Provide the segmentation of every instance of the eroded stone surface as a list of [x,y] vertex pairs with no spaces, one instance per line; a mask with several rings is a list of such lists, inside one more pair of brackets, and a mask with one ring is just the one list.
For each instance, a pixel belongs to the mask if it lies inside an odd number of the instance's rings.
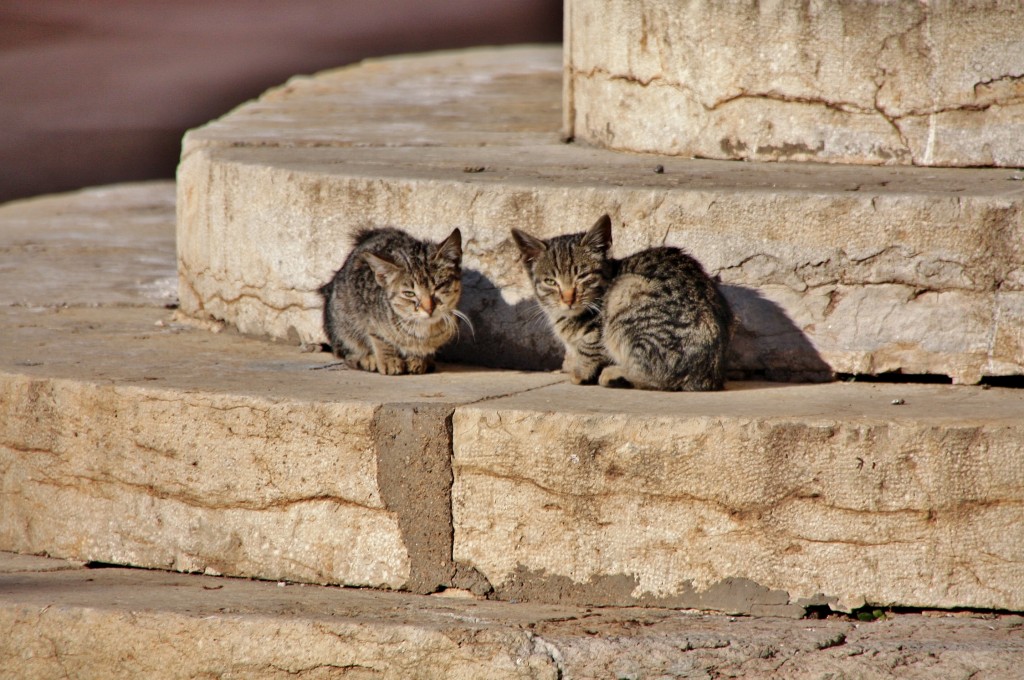
[[788,379],[823,378],[835,373],[937,373],[965,383],[1024,371],[1024,246],[1023,185],[1015,171],[735,163],[616,153],[558,141],[559,50],[530,48],[444,54],[375,62],[297,80],[188,135],[179,172],[178,258],[182,309],[189,315],[226,321],[248,333],[306,342],[323,342],[318,289],[344,261],[352,233],[367,226],[391,224],[424,238],[441,239],[457,225],[465,239],[464,311],[473,319],[475,333],[464,327],[459,343],[445,351],[448,359],[491,366],[534,369],[558,367],[561,350],[539,317],[508,231],[515,226],[545,237],[585,229],[604,211],[612,216],[617,257],[662,243],[686,248],[721,278],[740,320],[730,365],[739,373]]
[[572,0],[566,4],[566,134],[610,148],[722,159],[827,161],[840,163],[1015,167],[1024,165],[1021,113],[1024,108],[1024,45],[1020,41],[1024,12],[1016,3],[923,3],[910,0],[863,2],[856,0],[811,4],[790,0],[774,3],[677,2],[668,0]]
[[[389,377],[339,369],[329,354],[188,327],[126,277],[113,285],[125,303],[90,305],[87,287],[76,304],[48,301],[28,276],[14,276],[16,305],[0,309],[0,547],[69,558],[295,580],[384,586],[424,592],[448,586],[509,598],[588,603],[645,603],[793,616],[807,604],[1019,607],[1020,571],[1020,426],[1024,412],[1018,392],[969,388],[841,385],[791,387],[733,382],[724,393],[677,395],[572,387],[560,375],[487,370],[444,363],[434,375]],[[110,257],[101,238],[93,247],[68,238],[67,275],[76,280]],[[131,242],[130,222],[113,221],[122,241]],[[169,247],[150,252],[162,264],[172,261]],[[45,235],[62,258],[58,227]],[[31,271],[31,259],[16,259],[14,270]],[[644,554],[660,572],[636,566]]]
[[103,675],[161,678],[225,677],[474,678],[714,677],[821,677],[825,675],[880,678],[1011,677],[1024,659],[1020,616],[958,616],[889,614],[884,620],[864,624],[838,619],[796,621],[773,618],[748,619],[660,609],[598,608],[517,604],[332,588],[297,586],[155,572],[102,569],[0,575],[0,678],[93,677]]
[[[826,596],[843,609],[865,604],[1019,609],[1024,606],[1024,538],[1021,490],[1024,486],[1024,395],[1012,390],[915,386],[885,387],[855,384],[792,387],[746,384],[721,393],[704,395],[619,393],[613,409],[606,408],[599,389],[560,385],[458,411],[454,415],[454,485],[455,557],[482,571],[500,595],[552,601],[577,601],[582,590],[591,603],[657,602],[700,607],[717,588],[716,608],[729,608],[722,597],[733,597],[736,611],[783,612],[785,606]],[[896,389],[904,403],[892,404]]]
[[[465,576],[451,562],[449,415],[454,405],[546,385],[562,378],[543,374],[501,374],[444,367],[436,375],[395,378],[338,369],[328,353],[302,354],[296,348],[186,328],[172,322],[165,310],[121,308],[75,308],[44,311],[9,307],[0,350],[0,544],[8,549],[111,563],[238,575],[431,591]],[[402,445],[396,445],[393,430],[407,412],[417,430]]]
[[0,207],[0,308],[12,305],[161,305],[177,303],[177,277],[173,255],[175,208],[174,183],[165,181],[98,187],[70,193],[11,202]]

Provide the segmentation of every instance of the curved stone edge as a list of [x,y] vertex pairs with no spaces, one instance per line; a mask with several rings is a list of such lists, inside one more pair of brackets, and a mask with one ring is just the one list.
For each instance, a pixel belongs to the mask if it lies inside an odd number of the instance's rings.
[[[1020,610],[1024,605],[1024,494],[1024,400],[1017,392],[901,386],[906,404],[893,406],[890,391],[867,386],[835,384],[764,391],[760,399],[721,395],[681,396],[654,404],[638,399],[614,413],[555,412],[541,404],[573,398],[566,385],[455,411],[454,494],[455,558],[481,570],[502,597],[574,603],[584,592],[590,603],[702,607],[714,599],[716,607],[744,613],[783,613],[789,608],[826,603],[842,611],[869,605]],[[898,411],[912,403],[922,410]]]
[[14,308],[4,311],[0,355],[0,548],[29,553],[44,553],[76,560],[261,578],[429,592],[452,586],[483,593],[489,587],[475,572],[452,561],[450,417],[456,405],[558,382],[559,376],[443,370],[443,374],[397,379],[334,368],[328,356],[297,353],[294,347],[190,329],[171,321],[164,309],[83,307],[52,310]]
[[[390,224],[429,239],[441,239],[455,225],[464,233],[465,311],[474,320],[475,334],[467,332],[445,356],[456,361],[519,369],[548,369],[558,365],[560,350],[537,316],[509,234],[514,226],[547,236],[586,228],[594,214],[611,213],[617,255],[660,244],[683,246],[720,278],[740,320],[730,365],[739,372],[785,379],[894,372],[949,375],[958,383],[976,384],[982,377],[1024,374],[1024,213],[1019,196],[826,194],[810,191],[779,192],[595,183],[583,186],[521,179],[513,167],[507,179],[467,178],[459,167],[420,171],[403,167],[374,178],[363,161],[293,153],[228,150],[196,152],[183,163],[179,243],[180,299],[186,314],[227,321],[244,332],[307,343],[323,342],[319,288],[346,257],[350,235],[368,225]],[[545,158],[542,148],[535,155],[541,163],[569,163],[567,158]],[[391,157],[407,163],[411,159],[396,152]]]
[[798,672],[812,677],[827,673],[890,679],[910,675],[1010,677],[1024,659],[1020,616],[895,614],[867,624],[835,619],[794,621],[774,618],[742,618],[653,609],[554,607],[267,583],[199,576],[111,569],[7,570],[5,553],[0,557],[0,678],[89,677],[107,676],[173,678],[213,675],[268,678],[346,676],[392,679],[429,678],[476,679],[637,677],[721,673],[737,677],[761,677]]
[[766,6],[735,3],[671,3],[660,0],[570,0],[566,4],[566,100],[572,107],[566,118],[567,133],[577,139],[614,149],[722,159],[971,167],[1024,165],[1021,128],[1023,53],[1019,39],[1024,12],[1008,3],[988,2],[960,8],[956,3],[928,4],[899,1],[864,3],[853,0],[812,7],[794,0]]

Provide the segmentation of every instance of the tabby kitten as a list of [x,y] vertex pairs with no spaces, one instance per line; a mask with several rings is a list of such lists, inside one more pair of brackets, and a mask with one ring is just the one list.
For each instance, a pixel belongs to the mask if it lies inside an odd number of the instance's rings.
[[673,246],[652,248],[619,260],[607,256],[612,243],[610,218],[604,214],[588,232],[542,240],[514,228],[512,232],[538,300],[566,350],[563,368],[575,385],[597,382],[604,386],[673,391],[721,390],[724,385],[726,352],[734,318],[728,302],[697,260]]
[[325,330],[334,354],[351,367],[388,375],[425,373],[433,370],[435,352],[457,334],[457,318],[465,318],[456,308],[461,292],[461,233],[457,228],[440,244],[422,242],[396,228],[367,229],[356,235],[352,252],[330,282],[319,289],[325,300],[323,317]]

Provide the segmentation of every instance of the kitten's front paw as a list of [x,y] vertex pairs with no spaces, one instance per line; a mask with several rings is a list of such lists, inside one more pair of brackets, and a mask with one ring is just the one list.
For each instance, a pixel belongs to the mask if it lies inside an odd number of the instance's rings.
[[378,371],[384,375],[400,375],[409,372],[407,362],[403,359],[397,356],[393,357],[389,356],[378,359]]
[[572,384],[579,385],[593,384],[595,381],[595,377],[596,373],[593,369],[587,368],[574,367],[569,372],[569,377]]
[[411,374],[425,374],[433,371],[434,367],[434,363],[432,357],[411,357],[406,360],[407,371]]
[[377,365],[376,356],[369,354],[357,358],[351,357],[345,359],[345,363],[351,368],[372,372],[377,372]]
[[602,370],[598,381],[600,385],[604,387],[621,388],[628,388],[632,386],[621,367],[612,365],[606,367]]
[[563,373],[572,374],[576,366],[576,362],[575,358],[567,355],[563,360],[560,370]]

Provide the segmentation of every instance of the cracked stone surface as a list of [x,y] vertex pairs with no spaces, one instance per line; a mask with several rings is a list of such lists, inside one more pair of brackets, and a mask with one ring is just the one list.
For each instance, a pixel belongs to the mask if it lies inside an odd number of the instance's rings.
[[413,595],[118,569],[83,569],[60,561],[0,554],[0,678],[102,677],[190,678],[212,676],[246,678],[332,677],[397,679],[416,678],[572,678],[745,677],[1000,678],[1013,676],[1024,661],[1024,619],[1015,615],[890,614],[883,620],[870,622],[730,617],[654,608],[599,608],[501,603],[462,598]]
[[[435,375],[392,377],[340,369],[328,353],[193,327],[129,276],[112,283],[111,302],[90,299],[87,284],[72,298],[51,299],[52,282],[39,286],[31,256],[0,259],[10,287],[0,322],[0,549],[77,560],[306,582],[369,586],[425,593],[448,587],[507,599],[600,605],[645,604],[793,616],[809,605],[890,605],[1024,609],[1023,522],[1024,393],[1011,389],[940,386],[731,382],[724,393],[672,395],[569,386],[562,375],[443,364]],[[131,243],[140,223],[125,214],[161,205],[165,231],[172,231],[171,184],[108,188],[105,207],[83,213],[80,225],[66,212],[96,192],[36,199],[30,205],[69,281],[83,281],[125,255],[110,242]],[[60,235],[77,234],[84,223],[103,227],[92,244]],[[166,266],[174,256],[167,241],[146,254]],[[24,215],[26,203],[0,207],[0,227],[8,214]]]
[[186,136],[179,173],[178,263],[182,311],[192,317],[227,323],[249,334],[307,343],[323,342],[318,289],[344,261],[353,232],[370,225],[392,224],[425,238],[440,239],[457,225],[465,239],[464,309],[476,327],[444,352],[447,360],[501,368],[550,369],[560,365],[560,350],[539,318],[509,234],[514,226],[545,236],[586,229],[604,211],[613,218],[616,257],[662,243],[686,248],[719,276],[740,320],[729,360],[735,375],[816,381],[834,374],[940,374],[962,383],[1024,373],[1024,174],[1006,169],[953,169],[714,161],[610,151],[559,141],[562,53],[556,48],[518,48],[464,51],[375,61],[294,80]]
[[901,0],[868,3],[857,0],[812,4],[791,0],[769,4],[696,2],[681,3],[668,0],[570,0],[566,7],[565,135],[614,149],[719,159],[824,161],[834,163],[1018,167],[1024,164],[1024,79],[1024,10],[1016,3],[925,3]]
[[620,395],[611,411],[588,399],[601,389],[558,385],[456,411],[454,418],[454,485],[455,558],[478,568],[504,597],[575,602],[580,590],[609,604],[656,603],[698,608],[720,584],[745,579],[758,586],[736,600],[736,611],[784,614],[787,607],[823,597],[846,611],[864,604],[1024,609],[1024,450],[1024,394],[1017,390],[915,385],[898,386],[904,403],[894,406],[892,386],[848,384],[779,387],[763,383],[732,383],[728,394]]
[[[450,443],[443,426],[455,405],[542,386],[562,379],[548,374],[501,373],[444,366],[438,375],[396,382],[382,376],[332,369],[330,354],[301,354],[297,348],[183,327],[162,310],[124,308],[10,309],[5,310],[0,370],[0,544],[9,549],[120,564],[319,582],[431,591],[453,583],[458,568],[451,561],[450,502]],[[384,434],[405,414],[412,419],[397,440]]]
[[[268,578],[431,591],[448,584],[481,589],[480,578],[451,561],[449,418],[455,405],[531,389],[562,380],[550,374],[501,373],[445,366],[439,374],[403,380],[339,369],[329,354],[202,330],[179,323],[165,296],[151,296],[151,276],[173,269],[174,187],[168,183],[105,188],[14,203],[0,209],[0,267],[6,283],[0,339],[0,545],[7,549],[91,561]],[[38,264],[59,263],[44,281],[35,276]]]

